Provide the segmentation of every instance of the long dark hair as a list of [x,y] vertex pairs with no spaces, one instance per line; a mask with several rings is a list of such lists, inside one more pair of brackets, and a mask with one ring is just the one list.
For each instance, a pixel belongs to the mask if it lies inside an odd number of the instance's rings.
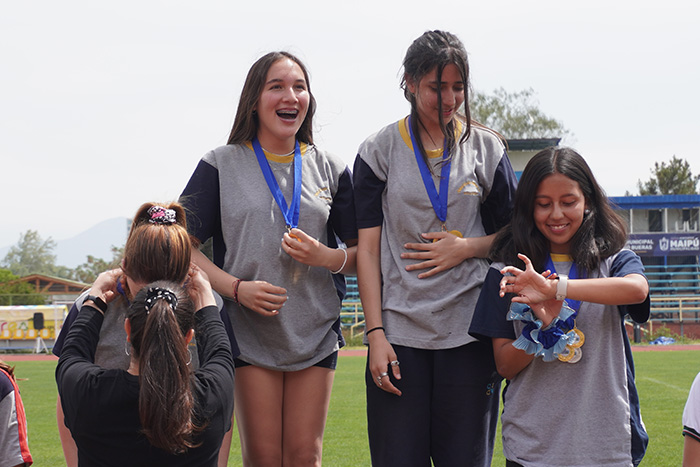
[[[426,32],[414,41],[408,49],[404,58],[403,65],[404,73],[400,85],[404,92],[404,96],[411,103],[411,114],[412,130],[414,134],[418,135],[419,126],[425,128],[418,115],[416,97],[409,89],[407,84],[409,80],[418,85],[423,77],[424,77],[435,68],[437,81],[440,82],[444,68],[450,64],[455,65],[459,71],[461,76],[465,95],[464,105],[466,130],[461,137],[460,142],[466,141],[470,135],[472,122],[468,103],[469,89],[469,67],[467,53],[462,42],[454,35],[445,31],[435,30]],[[446,141],[446,147],[452,155],[456,146],[454,117],[446,126],[440,117],[439,121],[441,129]],[[442,115],[442,106],[441,89],[439,85],[437,90],[439,115]],[[420,138],[416,137],[416,142],[423,156],[427,160],[426,151]]]
[[531,259],[535,268],[539,271],[543,270],[550,251],[550,243],[537,228],[533,218],[535,198],[539,184],[546,177],[555,173],[559,173],[578,183],[586,201],[587,208],[590,212],[584,215],[583,222],[571,240],[570,254],[577,265],[590,272],[598,268],[602,260],[613,255],[625,246],[627,235],[627,229],[625,223],[613,210],[603,189],[600,187],[583,157],[571,148],[563,147],[550,147],[539,152],[529,161],[523,172],[515,195],[512,221],[498,233],[491,249],[490,256],[492,260],[523,267],[523,263],[517,257],[517,253],[523,253]]
[[[158,281],[148,285],[138,292],[127,313],[131,328],[130,338],[134,356],[139,361],[139,415],[144,434],[152,445],[172,453],[179,453],[197,445],[193,440],[202,427],[196,416],[196,403],[192,386],[191,370],[189,364],[191,360],[187,346],[186,334],[194,325],[194,311],[192,302],[183,288],[176,283],[164,281]],[[158,290],[166,290],[177,298],[176,307],[164,298],[152,299]],[[146,303],[149,298],[153,303],[147,308]]]
[[302,61],[289,52],[281,51],[277,52],[271,52],[258,59],[251,67],[246,78],[241,94],[233,126],[227,144],[241,144],[256,138],[259,124],[257,115],[254,110],[265,85],[267,74],[272,65],[281,59],[288,58],[297,64],[302,70],[306,83],[307,90],[310,98],[306,116],[296,135],[296,139],[309,144],[313,144],[313,135],[312,126],[313,118],[316,108],[316,102],[311,90],[309,75],[307,70]]

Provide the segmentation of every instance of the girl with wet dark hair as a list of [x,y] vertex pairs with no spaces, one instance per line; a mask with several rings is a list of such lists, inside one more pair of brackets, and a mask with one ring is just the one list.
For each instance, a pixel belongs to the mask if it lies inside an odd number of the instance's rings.
[[466,333],[488,264],[486,257],[495,232],[509,221],[516,181],[502,141],[497,134],[471,120],[468,103],[470,71],[464,46],[453,33],[430,30],[415,40],[406,53],[401,86],[410,105],[410,114],[371,136],[360,146],[354,169],[354,178],[359,236],[357,259],[359,288],[366,321],[366,340],[369,350],[366,373],[368,428],[372,461],[375,466],[461,465],[490,466],[497,420],[500,377],[496,373],[491,349]]

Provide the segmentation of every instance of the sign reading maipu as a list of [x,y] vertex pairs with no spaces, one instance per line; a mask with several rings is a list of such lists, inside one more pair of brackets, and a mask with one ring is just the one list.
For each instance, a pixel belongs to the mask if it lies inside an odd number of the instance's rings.
[[629,249],[642,256],[687,256],[700,254],[700,233],[692,233],[685,232],[681,233],[660,233],[630,234],[626,246]]

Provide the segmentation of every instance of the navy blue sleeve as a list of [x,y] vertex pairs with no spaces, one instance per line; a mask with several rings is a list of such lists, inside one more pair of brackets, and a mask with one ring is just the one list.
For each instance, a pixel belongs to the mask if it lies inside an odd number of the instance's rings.
[[338,237],[344,242],[357,239],[357,228],[353,184],[352,175],[347,167],[338,180],[338,188],[333,198],[329,220],[333,230]]
[[494,178],[491,190],[481,207],[481,211],[482,223],[485,230],[486,234],[493,234],[509,223],[512,217],[513,203],[515,193],[517,186],[517,180],[508,157],[505,151],[494,174]]
[[[630,274],[637,274],[644,275],[644,267],[638,255],[630,250],[622,249],[613,260],[610,273],[612,277],[623,277]],[[622,316],[629,314],[632,319],[638,323],[644,323],[649,319],[650,313],[650,296],[648,294],[645,300],[641,303],[636,304],[620,305],[619,309]]]
[[379,180],[366,162],[358,155],[356,158],[353,171],[357,225],[357,229],[369,228],[381,226],[383,222],[382,197],[385,187],[385,182]]
[[188,232],[203,243],[221,230],[219,182],[219,174],[217,169],[202,159],[198,164],[195,170],[181,195],[179,201],[186,211],[187,217]]
[[84,300],[83,293],[72,305],[68,314],[63,322],[61,330],[58,335],[55,341],[52,349],[52,353],[58,357],[60,357],[64,344],[67,335],[79,312],[76,304],[80,301]]
[[489,340],[492,338],[505,338],[515,340],[516,338],[512,322],[506,320],[510,304],[510,294],[502,298],[499,294],[500,288],[500,281],[502,276],[499,270],[492,267],[488,271],[487,275],[479,296],[469,330],[469,334],[481,340]]

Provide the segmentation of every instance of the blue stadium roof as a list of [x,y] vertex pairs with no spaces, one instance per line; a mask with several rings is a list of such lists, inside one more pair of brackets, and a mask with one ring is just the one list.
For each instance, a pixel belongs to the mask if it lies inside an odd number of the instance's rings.
[[629,196],[609,197],[609,200],[620,209],[655,209],[672,208],[679,209],[700,207],[700,194],[692,195],[660,195],[638,196]]

